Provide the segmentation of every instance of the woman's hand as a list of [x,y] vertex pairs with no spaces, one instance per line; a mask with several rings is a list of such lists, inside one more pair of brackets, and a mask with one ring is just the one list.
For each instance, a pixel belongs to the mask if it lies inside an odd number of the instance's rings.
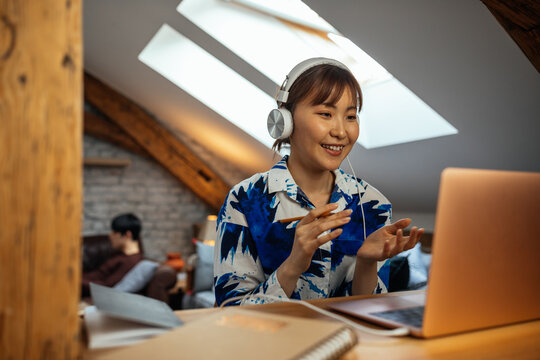
[[[338,227],[342,226],[350,221],[351,210],[345,210],[335,214],[327,215],[337,208],[337,204],[328,204],[312,210],[297,224],[293,246],[288,259],[290,269],[299,275],[304,272],[309,268],[313,254],[321,245],[338,237],[343,230]],[[336,229],[329,233],[321,236],[321,234],[331,229]]]
[[[350,215],[352,210],[345,210],[334,214],[328,215],[329,213],[337,208],[337,204],[333,203],[312,210],[297,224],[293,246],[290,254],[278,270],[278,279],[285,293],[290,296],[295,287],[299,276],[309,268],[313,254],[321,245],[338,237],[342,232],[341,226],[347,223],[351,220]],[[336,229],[329,233],[321,236],[321,234],[331,229]]]
[[409,236],[403,236],[403,229],[410,225],[412,219],[401,219],[394,223],[381,228],[369,235],[360,248],[357,253],[358,260],[370,261],[381,261],[392,257],[403,251],[413,248],[419,240],[424,232],[424,228],[418,229],[416,226],[411,229]]

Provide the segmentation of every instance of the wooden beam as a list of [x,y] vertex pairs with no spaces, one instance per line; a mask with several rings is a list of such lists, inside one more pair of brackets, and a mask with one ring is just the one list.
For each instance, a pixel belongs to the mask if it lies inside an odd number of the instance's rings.
[[501,25],[517,44],[536,69],[540,72],[540,3],[536,0],[515,0],[511,1],[505,0],[481,0]]
[[134,153],[145,157],[149,156],[148,152],[136,142],[118,126],[112,122],[100,116],[88,111],[84,111],[84,133],[95,137]]
[[530,30],[540,25],[540,2],[537,0],[481,0],[491,11],[495,11],[512,23],[520,27],[524,30]]
[[80,0],[20,0],[0,2],[0,237],[0,359],[75,359],[79,357],[79,328],[78,305],[80,290],[80,245],[82,202],[82,47],[81,24],[82,5]]
[[87,101],[98,109],[142,147],[158,162],[216,211],[221,207],[230,188],[227,184],[196,155],[186,146],[182,143],[168,130],[138,105],[89,74],[85,74],[84,89]]

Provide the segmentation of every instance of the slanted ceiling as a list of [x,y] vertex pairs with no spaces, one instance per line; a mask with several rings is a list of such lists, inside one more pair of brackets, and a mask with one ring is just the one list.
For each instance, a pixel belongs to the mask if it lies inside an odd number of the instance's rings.
[[536,0],[481,0],[520,48],[540,73],[540,1]]
[[210,168],[194,153],[168,130],[165,128],[140,106],[89,74],[85,74],[84,81],[85,100],[106,116],[104,117],[85,110],[84,129],[85,133],[102,139],[138,154],[149,156],[159,163],[193,192],[214,209],[219,210],[230,188],[220,176]]
[[[482,1],[414,0],[384,0],[340,1],[339,6],[329,0],[304,0],[308,5],[369,54],[427,104],[460,131],[456,135],[368,150],[356,145],[349,157],[357,175],[377,187],[393,204],[395,218],[402,216],[413,217],[415,224],[428,227],[432,222],[418,220],[417,215],[435,214],[440,173],[447,166],[525,171],[539,171],[540,144],[537,135],[540,131],[540,73],[500,24]],[[272,151],[192,96],[141,62],[137,57],[162,25],[166,23],[196,43],[249,81],[258,85],[266,83],[263,75],[176,11],[179,0],[130,0],[128,7],[125,0],[94,0],[84,2],[84,62],[86,70],[154,115],[155,119],[181,139],[192,139],[209,154],[214,154],[242,174],[235,183],[256,172],[265,171],[278,159]],[[242,107],[242,95],[233,99]],[[215,79],[206,79],[210,87]],[[254,116],[252,121],[266,121]]]

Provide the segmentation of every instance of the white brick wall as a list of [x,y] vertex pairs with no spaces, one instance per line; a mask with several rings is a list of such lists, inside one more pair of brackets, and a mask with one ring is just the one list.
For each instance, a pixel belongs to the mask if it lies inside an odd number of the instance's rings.
[[[160,261],[164,260],[167,252],[181,252],[185,257],[194,251],[191,242],[193,235],[193,225],[204,221],[207,215],[213,213],[208,206],[162,167],[151,159],[142,157],[90,136],[84,135],[84,157],[130,158],[132,164],[127,167],[108,167],[84,166],[84,196],[83,235],[108,233],[110,229],[110,220],[119,213],[132,212],[142,219],[143,226],[142,236],[146,257]],[[239,171],[223,160],[208,152],[195,142],[183,139],[185,143],[224,178],[231,186],[250,175]]]

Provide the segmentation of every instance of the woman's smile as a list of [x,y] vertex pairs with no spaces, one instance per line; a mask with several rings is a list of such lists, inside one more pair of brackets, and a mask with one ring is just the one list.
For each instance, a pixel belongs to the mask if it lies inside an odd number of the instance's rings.
[[346,145],[336,145],[322,144],[324,145],[320,145],[326,150],[326,152],[333,156],[337,156],[341,155],[342,152],[345,146]]

